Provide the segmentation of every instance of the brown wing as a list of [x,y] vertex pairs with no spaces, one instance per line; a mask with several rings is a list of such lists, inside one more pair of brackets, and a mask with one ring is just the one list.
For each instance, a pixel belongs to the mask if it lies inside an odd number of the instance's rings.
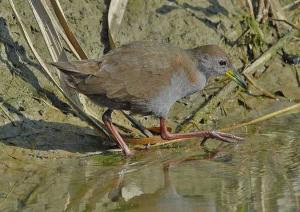
[[74,78],[73,82],[75,87],[81,92],[87,95],[101,95],[105,94],[108,98],[117,100],[118,99],[129,102],[146,100],[151,98],[165,86],[169,85],[173,74],[180,71],[186,71],[191,82],[195,80],[194,73],[196,68],[195,64],[190,58],[184,50],[178,48],[147,42],[138,42],[123,46],[112,51],[103,57],[101,61],[91,60],[67,63],[69,65],[61,64],[60,66],[56,64],[59,68],[64,70],[70,74]]

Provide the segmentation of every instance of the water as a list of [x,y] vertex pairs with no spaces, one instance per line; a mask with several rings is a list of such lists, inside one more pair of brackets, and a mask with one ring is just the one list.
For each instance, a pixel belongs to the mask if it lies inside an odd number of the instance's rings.
[[182,147],[151,150],[147,152],[140,153],[135,157],[124,161],[123,157],[107,155],[104,160],[97,156],[81,158],[49,160],[45,159],[37,160],[33,163],[30,159],[19,160],[15,159],[1,158],[0,166],[1,170],[0,189],[0,211],[44,211],[142,211],[300,211],[300,143],[299,138],[300,114],[291,114],[247,128],[247,133],[240,131],[247,139],[245,143],[234,145],[216,145],[210,145],[209,152],[205,151],[194,141]]

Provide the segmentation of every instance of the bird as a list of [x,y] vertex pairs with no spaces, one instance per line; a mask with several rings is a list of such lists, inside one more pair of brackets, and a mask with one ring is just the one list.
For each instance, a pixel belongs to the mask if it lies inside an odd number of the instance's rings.
[[117,127],[113,125],[111,115],[113,110],[124,110],[143,115],[152,115],[160,119],[160,135],[163,140],[168,140],[190,138],[194,137],[211,138],[227,142],[234,142],[243,140],[243,138],[230,134],[219,132],[212,130],[183,133],[173,133],[168,131],[166,121],[169,110],[175,102],[182,98],[202,90],[205,86],[209,78],[214,76],[225,75],[232,79],[242,87],[247,89],[247,84],[235,69],[225,51],[216,45],[205,45],[189,49],[185,49],[169,44],[147,41],[136,41],[121,46],[110,51],[99,59],[89,59],[78,61],[61,61],[50,63],[64,73],[67,86],[72,88],[85,95],[96,104],[108,108],[102,116],[102,120],[126,156],[130,156],[134,154],[129,148],[118,131]]

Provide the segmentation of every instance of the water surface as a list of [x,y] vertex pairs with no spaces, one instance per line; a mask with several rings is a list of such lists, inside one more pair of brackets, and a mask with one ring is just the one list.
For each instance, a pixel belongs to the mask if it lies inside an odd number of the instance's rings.
[[54,211],[212,211],[300,211],[300,147],[299,138],[300,114],[291,114],[249,127],[239,133],[246,138],[246,142],[234,145],[230,144],[218,146],[219,142],[209,141],[208,149],[204,151],[197,141],[190,142],[186,145],[175,148],[154,149],[149,151],[140,153],[135,157],[126,160],[119,155],[108,155],[104,157],[96,156],[80,158],[49,160],[43,159],[32,161],[27,159],[20,161],[16,158],[2,157],[0,164],[1,169],[0,190],[0,211],[41,211],[45,210]]

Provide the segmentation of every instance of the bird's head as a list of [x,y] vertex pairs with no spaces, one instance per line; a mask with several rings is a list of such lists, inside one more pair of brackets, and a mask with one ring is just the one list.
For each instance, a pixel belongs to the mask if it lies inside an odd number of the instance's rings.
[[225,52],[225,51],[215,45],[204,45],[206,46],[201,46],[191,50],[192,53],[197,62],[199,71],[203,72],[207,78],[214,76],[225,75],[236,82],[238,85],[247,90],[248,86],[241,76],[236,70],[232,64],[229,58]]

